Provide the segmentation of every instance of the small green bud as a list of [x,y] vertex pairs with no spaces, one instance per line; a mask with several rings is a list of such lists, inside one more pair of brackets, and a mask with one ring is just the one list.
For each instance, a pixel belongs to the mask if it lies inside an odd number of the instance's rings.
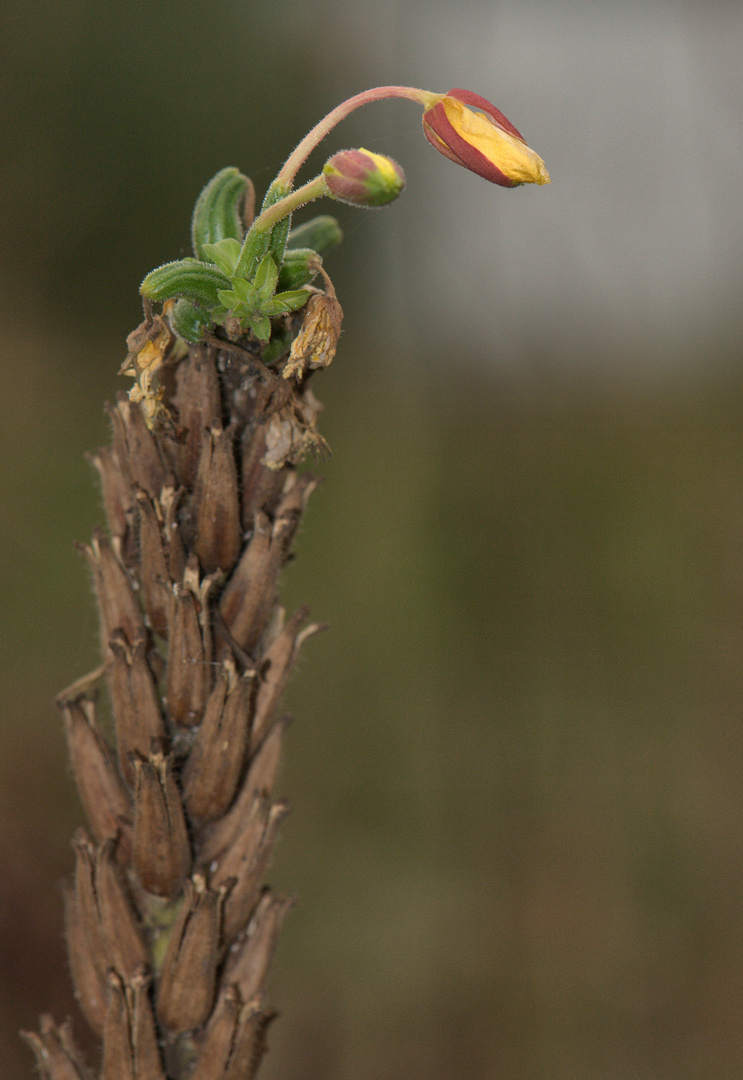
[[319,215],[289,232],[283,263],[279,272],[278,286],[279,290],[296,290],[312,281],[317,272],[317,255],[324,253],[340,243],[343,237],[342,231],[336,219],[329,215]]
[[182,339],[192,344],[198,343],[202,338],[205,331],[212,321],[208,312],[196,306],[188,300],[182,299],[177,301],[167,316],[172,330]]
[[245,232],[241,212],[243,205],[254,201],[254,189],[251,181],[236,168],[228,166],[215,175],[203,189],[196,203],[192,220],[192,241],[194,253],[198,259],[205,259],[204,245],[217,243],[227,237],[242,243]]
[[160,302],[173,298],[185,298],[193,300],[207,308],[215,306],[218,301],[218,290],[230,287],[230,280],[214,266],[194,259],[185,259],[165,264],[150,272],[143,281],[140,287],[140,294],[153,301]]
[[204,257],[217,266],[227,277],[232,277],[235,272],[235,268],[240,255],[241,247],[240,243],[234,238],[225,238],[214,244],[203,244]]
[[337,220],[329,215],[319,215],[291,230],[287,240],[287,250],[306,248],[312,249],[320,255],[341,243],[343,234]]
[[330,197],[354,206],[367,207],[382,206],[396,199],[404,188],[405,180],[402,168],[390,158],[360,148],[340,152],[329,159],[322,170]]
[[282,290],[292,290],[300,288],[310,282],[316,274],[319,258],[316,251],[310,248],[300,248],[285,251],[284,261],[279,272],[278,287]]

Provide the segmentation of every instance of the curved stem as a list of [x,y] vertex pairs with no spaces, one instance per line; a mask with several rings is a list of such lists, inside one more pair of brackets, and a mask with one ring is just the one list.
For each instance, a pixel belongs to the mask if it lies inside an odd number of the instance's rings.
[[339,105],[323,118],[301,141],[289,157],[275,180],[290,188],[299,168],[312,151],[337,124],[354,110],[373,101],[397,97],[413,100],[427,108],[432,107],[443,95],[405,86],[384,86],[371,89],[354,96]]
[[304,204],[329,194],[324,174],[320,174],[301,187],[281,198],[259,214],[246,234],[234,272],[239,276],[245,274],[249,269],[249,264],[255,255],[257,239],[261,236],[266,236],[277,223]]

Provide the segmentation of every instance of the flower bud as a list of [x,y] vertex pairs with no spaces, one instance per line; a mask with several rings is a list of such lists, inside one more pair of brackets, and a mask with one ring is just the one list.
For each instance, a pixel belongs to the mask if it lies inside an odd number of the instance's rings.
[[495,106],[475,93],[460,89],[451,89],[448,94],[440,95],[433,105],[425,111],[422,119],[424,135],[434,147],[451,160],[501,186],[514,187],[525,183],[548,184],[550,179],[542,159],[528,146],[520,133]]
[[322,170],[330,196],[338,201],[361,207],[373,207],[385,205],[398,197],[405,185],[404,173],[400,166],[390,158],[360,148],[340,152],[329,159]]

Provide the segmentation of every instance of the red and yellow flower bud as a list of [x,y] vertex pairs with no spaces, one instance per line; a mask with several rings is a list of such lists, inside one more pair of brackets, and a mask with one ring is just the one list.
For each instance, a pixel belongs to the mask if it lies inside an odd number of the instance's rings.
[[390,158],[360,148],[339,152],[328,160],[322,170],[329,194],[332,198],[355,206],[368,207],[382,206],[396,199],[404,188],[405,178],[402,168]]
[[513,187],[527,183],[550,184],[550,178],[542,160],[527,144],[520,133],[497,108],[485,99],[470,91],[452,88],[448,94],[442,95],[425,112],[422,119],[424,133],[429,142],[449,159],[500,186]]

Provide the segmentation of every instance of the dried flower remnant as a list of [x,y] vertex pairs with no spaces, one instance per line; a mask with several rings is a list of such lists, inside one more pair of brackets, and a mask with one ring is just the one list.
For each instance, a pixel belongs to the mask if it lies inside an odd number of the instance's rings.
[[[148,274],[141,286],[146,318],[129,337],[123,371],[136,383],[108,409],[113,441],[90,458],[100,476],[108,533],[97,529],[84,551],[98,600],[102,665],[59,694],[74,776],[91,830],[75,834],[75,877],[64,889],[66,939],[75,992],[88,1025],[103,1039],[101,1080],[253,1080],[266,1049],[266,1030],[275,1013],[266,1006],[265,979],[291,899],[274,894],[266,882],[280,826],[291,807],[274,793],[289,717],[278,712],[300,645],[320,629],[303,607],[287,620],[279,601],[279,581],[318,478],[300,466],[327,447],[317,427],[321,406],[308,383],[334,360],[343,314],[322,259],[342,239],[338,223],[325,214],[291,230],[291,213],[321,196],[362,207],[387,204],[401,193],[405,176],[392,159],[359,148],[340,152],[310,181],[294,189],[296,170],[336,123],[358,106],[388,97],[409,97],[423,107],[426,136],[447,156],[494,181],[547,183],[518,133],[494,107],[464,90],[442,95],[405,87],[382,87],[356,96],[334,110],[303,139],[272,183],[256,216],[252,183],[235,168],[223,169],[207,184],[196,203],[191,230],[194,257],[165,264]],[[66,1026],[42,1016],[39,1034],[25,1033],[44,1080],[91,1080]],[[533,177],[517,176],[493,148],[504,140],[513,154],[531,162]],[[106,683],[110,719],[96,701],[99,683]]]
[[173,341],[173,333],[163,317],[157,316],[149,325],[145,323],[130,334],[127,340],[129,352],[119,372],[137,379],[137,384],[129,393],[130,401],[141,403],[143,416],[148,427],[152,427],[161,411],[164,392],[164,388],[161,382],[165,358],[169,351]]
[[343,313],[330,278],[319,264],[318,269],[325,279],[326,292],[313,294],[307,303],[304,319],[299,332],[292,343],[288,360],[282,373],[284,379],[294,377],[300,382],[308,371],[328,367],[334,358],[341,331]]

